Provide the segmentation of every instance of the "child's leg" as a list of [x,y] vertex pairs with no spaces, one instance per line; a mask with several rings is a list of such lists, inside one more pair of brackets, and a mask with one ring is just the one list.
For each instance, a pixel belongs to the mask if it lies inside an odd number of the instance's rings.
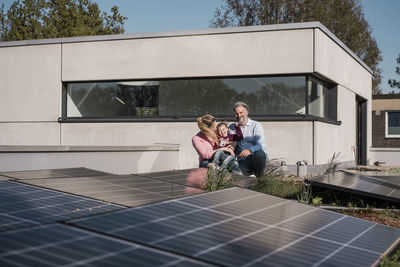
[[212,162],[215,166],[219,166],[220,161],[225,159],[224,155],[224,151],[220,149],[218,149],[215,153],[213,157]]
[[221,165],[221,168],[224,169],[228,167],[228,163],[229,164],[233,161],[235,161],[235,156],[231,155],[226,155],[226,157],[223,161]]

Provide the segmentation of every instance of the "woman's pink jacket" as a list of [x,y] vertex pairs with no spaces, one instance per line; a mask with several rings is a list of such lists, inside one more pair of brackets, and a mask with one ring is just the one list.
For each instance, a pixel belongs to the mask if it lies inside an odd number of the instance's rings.
[[192,143],[199,156],[199,163],[200,163],[205,159],[210,159],[212,158],[214,153],[213,152],[216,147],[216,143],[210,140],[201,132],[199,132],[199,133],[192,137]]

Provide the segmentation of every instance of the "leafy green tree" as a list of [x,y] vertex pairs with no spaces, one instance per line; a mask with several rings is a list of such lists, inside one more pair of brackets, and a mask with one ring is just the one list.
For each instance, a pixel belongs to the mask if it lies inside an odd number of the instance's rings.
[[371,33],[372,29],[366,20],[359,0],[225,0],[224,4],[214,12],[214,16],[210,23],[212,27],[244,26],[274,24],[302,22],[319,21],[341,40],[371,68],[373,72],[373,82],[372,87],[373,93],[380,93],[381,71],[378,67],[379,62],[382,61],[381,53],[374,38]]
[[111,14],[100,10],[97,3],[94,3],[89,0],[27,0],[19,1],[13,2],[6,14],[4,11],[4,3],[0,10],[0,37],[2,41],[22,40],[69,37],[111,34],[124,33],[123,23],[127,18],[120,15],[117,5],[111,8]]
[[[400,81],[398,81],[394,79],[389,79],[388,84],[389,82],[389,84],[392,88],[396,88],[400,89]],[[396,68],[396,74],[400,75],[400,68],[398,65]],[[400,65],[400,53],[397,59],[396,59],[398,64]]]

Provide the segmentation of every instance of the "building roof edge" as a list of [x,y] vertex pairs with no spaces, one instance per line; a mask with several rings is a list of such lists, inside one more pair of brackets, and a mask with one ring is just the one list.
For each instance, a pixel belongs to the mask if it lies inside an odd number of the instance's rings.
[[312,29],[317,28],[322,31],[336,43],[340,46],[351,56],[363,66],[368,72],[373,73],[371,69],[352,51],[330,31],[323,25],[319,22],[303,22],[299,23],[273,24],[268,25],[250,26],[219,28],[212,28],[192,30],[167,31],[161,32],[150,32],[127,34],[101,35],[76,37],[45,39],[31,40],[13,41],[0,41],[0,48],[5,47],[26,46],[35,45],[60,44],[86,42],[107,41],[139,39],[160,38],[171,37],[194,36],[205,35],[228,34],[252,32],[274,31],[287,30]]

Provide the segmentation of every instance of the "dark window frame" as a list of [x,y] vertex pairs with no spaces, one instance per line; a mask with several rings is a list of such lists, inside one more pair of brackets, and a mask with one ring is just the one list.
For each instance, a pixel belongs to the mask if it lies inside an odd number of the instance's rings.
[[[145,79],[123,80],[126,81],[148,81],[183,80],[218,79],[243,78],[270,77],[296,77],[305,76],[305,88],[304,92],[305,100],[305,114],[250,114],[251,118],[261,121],[318,121],[336,125],[341,125],[341,121],[337,121],[337,84],[331,84],[311,74],[297,74],[291,75],[260,75],[242,76],[202,77],[155,79]],[[129,116],[115,116],[109,117],[105,116],[87,117],[67,117],[67,84],[73,83],[92,82],[118,82],[122,80],[97,80],[95,81],[74,81],[62,82],[62,109],[61,107],[62,116],[58,118],[58,123],[96,123],[141,122],[196,122],[197,116],[184,115],[152,116],[139,116],[135,117]],[[321,84],[330,90],[331,90],[332,97],[330,97],[330,113],[333,119],[309,115],[308,90],[308,83],[310,80]],[[216,115],[215,115],[218,120],[233,120],[233,115]]]

